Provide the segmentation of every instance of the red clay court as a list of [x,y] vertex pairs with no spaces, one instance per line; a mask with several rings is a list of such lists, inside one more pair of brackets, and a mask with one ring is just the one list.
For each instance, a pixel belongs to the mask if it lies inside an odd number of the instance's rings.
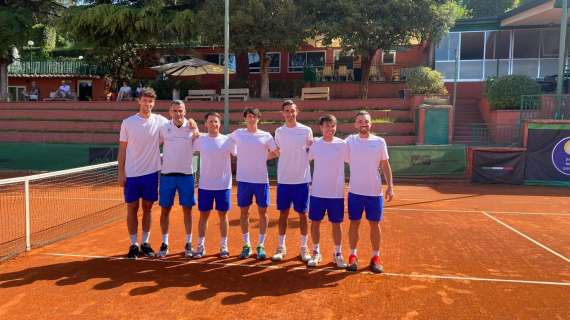
[[[222,260],[217,257],[219,238],[217,216],[212,214],[206,240],[207,256],[199,261],[182,258],[183,226],[180,208],[173,212],[171,226],[171,254],[164,260],[124,260],[129,245],[123,215],[119,220],[96,229],[40,248],[0,264],[0,319],[11,319],[223,319],[249,318],[290,319],[355,319],[570,319],[570,198],[565,188],[480,185],[448,182],[425,185],[396,183],[396,200],[387,204],[382,225],[382,257],[386,273],[374,275],[366,271],[370,253],[367,225],[362,223],[359,248],[360,270],[357,274],[333,269],[331,261],[333,249],[329,222],[322,223],[321,249],[325,259],[319,268],[309,269],[298,260],[298,220],[291,214],[287,240],[289,254],[283,263],[237,259],[242,244],[239,228],[239,212],[235,205],[230,212],[229,242],[231,258]],[[272,205],[266,248],[271,255],[276,247],[278,213]],[[156,250],[160,246],[159,208],[155,206],[151,242]],[[345,221],[343,240],[343,255],[348,255],[347,225]],[[56,205],[45,202],[45,214],[57,214]],[[195,240],[198,213],[194,211],[194,236]],[[252,229],[252,243],[257,241],[257,229]],[[90,199],[57,201],[62,204]],[[256,211],[251,226],[256,227]]]

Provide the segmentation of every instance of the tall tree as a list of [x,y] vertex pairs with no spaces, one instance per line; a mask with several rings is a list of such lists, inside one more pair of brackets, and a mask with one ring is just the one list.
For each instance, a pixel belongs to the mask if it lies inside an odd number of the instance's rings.
[[[268,51],[281,50],[295,51],[309,35],[309,20],[298,0],[235,0],[230,3],[230,49],[240,52],[246,51],[250,52],[255,51],[260,59],[260,71],[261,83],[260,98],[265,99],[269,98],[269,61]],[[204,5],[198,14],[198,24],[203,43],[223,46],[224,16],[224,6],[223,1],[206,1]]]
[[39,23],[47,23],[65,8],[59,4],[59,1],[44,0],[30,1],[6,0],[0,0],[0,97],[0,101],[6,100],[8,96],[8,67],[14,60],[13,54],[16,50],[25,46],[32,31],[33,26]]
[[470,11],[472,16],[475,18],[483,17],[496,16],[500,15],[519,4],[520,0],[462,0],[462,3],[465,8]]
[[359,96],[367,99],[369,74],[372,59],[378,50],[390,50],[400,46],[409,44],[412,39],[423,41],[429,39],[436,41],[454,24],[457,4],[452,0],[361,0],[357,1],[335,0],[307,0],[305,3],[308,11],[316,18],[315,31],[322,35],[325,44],[331,44],[334,39],[339,39],[344,50],[354,50],[354,54],[361,57],[362,77],[359,89]]
[[169,42],[184,42],[193,38],[193,30],[194,16],[191,10],[184,8],[167,7],[173,1],[155,0],[83,0],[84,5],[76,6],[69,9],[59,21],[58,26],[72,40],[78,45],[87,49],[91,57],[100,64],[106,66],[114,82],[131,79],[134,71],[140,62],[140,52],[148,47]]

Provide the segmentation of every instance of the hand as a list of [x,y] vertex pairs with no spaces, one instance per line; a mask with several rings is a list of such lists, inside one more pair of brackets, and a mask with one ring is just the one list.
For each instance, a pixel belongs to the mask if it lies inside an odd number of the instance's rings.
[[126,182],[126,177],[124,173],[125,172],[119,172],[118,175],[118,182],[119,186],[124,187]]
[[198,130],[194,130],[192,134],[192,141],[193,141],[200,137],[200,132]]
[[190,129],[193,129],[198,130],[198,126],[195,120],[191,118],[188,121]]
[[388,186],[386,189],[385,194],[385,198],[387,202],[388,202],[392,201],[395,195],[394,196],[394,192],[392,186]]

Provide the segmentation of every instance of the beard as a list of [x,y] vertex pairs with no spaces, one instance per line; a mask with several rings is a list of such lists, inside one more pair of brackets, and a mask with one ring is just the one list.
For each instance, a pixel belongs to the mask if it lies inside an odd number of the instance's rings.
[[368,134],[370,131],[371,130],[367,127],[360,127],[359,129],[359,133],[362,134]]

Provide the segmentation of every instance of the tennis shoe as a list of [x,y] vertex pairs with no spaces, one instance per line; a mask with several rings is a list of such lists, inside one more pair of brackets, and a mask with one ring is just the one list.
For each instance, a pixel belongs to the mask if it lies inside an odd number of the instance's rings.
[[258,245],[256,249],[256,259],[259,260],[265,260],[267,257],[265,249],[263,245]]
[[382,264],[380,264],[380,261],[379,256],[375,256],[371,259],[370,264],[370,271],[374,273],[381,273],[384,271],[383,268]]
[[243,246],[242,251],[240,254],[239,258],[241,259],[245,259],[250,257],[252,254],[252,249],[250,245],[247,244]]
[[155,257],[155,253],[150,244],[148,243],[142,243],[140,247],[140,251],[141,251],[143,255],[150,258]]
[[167,244],[163,243],[162,243],[160,248],[159,251],[156,256],[159,258],[166,257],[169,251],[169,248]]
[[347,271],[356,272],[358,268],[358,259],[356,255],[355,254],[351,254],[349,257],[349,259],[348,264],[346,269]]
[[276,262],[283,261],[286,255],[286,248],[284,245],[283,247],[279,246],[276,251],[276,253],[272,256],[271,260]]
[[195,259],[199,259],[205,256],[205,247],[202,245],[198,245],[197,250],[193,252],[193,256],[191,256]]
[[312,257],[308,260],[307,265],[307,266],[312,267],[317,267],[321,261],[322,259],[321,254],[317,251],[313,251],[313,253]]
[[140,253],[139,247],[136,245],[131,245],[129,248],[128,254],[127,257],[129,259],[137,259]]
[[230,255],[227,247],[221,247],[220,250],[220,255],[219,253],[220,258],[225,259],[229,257]]
[[192,243],[188,242],[185,246],[184,255],[187,258],[192,258],[193,256],[193,254]]
[[311,259],[311,256],[307,247],[301,247],[300,252],[300,257],[301,261],[306,263],[307,262]]
[[346,269],[347,267],[347,263],[345,262],[341,253],[335,253],[333,257],[333,261],[337,269]]

